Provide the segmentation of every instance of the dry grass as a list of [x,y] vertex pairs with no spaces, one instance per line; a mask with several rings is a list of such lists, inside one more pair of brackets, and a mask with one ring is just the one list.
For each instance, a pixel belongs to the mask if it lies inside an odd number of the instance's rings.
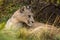
[[40,23],[42,25],[38,25],[38,24],[34,26],[37,26],[29,29],[24,28],[20,28],[20,30],[15,33],[11,31],[8,30],[4,31],[0,31],[0,36],[1,34],[0,39],[2,38],[2,40],[4,39],[5,40],[10,40],[8,39],[12,40],[16,40],[14,39],[19,40],[60,40],[60,28],[57,28],[51,25]]

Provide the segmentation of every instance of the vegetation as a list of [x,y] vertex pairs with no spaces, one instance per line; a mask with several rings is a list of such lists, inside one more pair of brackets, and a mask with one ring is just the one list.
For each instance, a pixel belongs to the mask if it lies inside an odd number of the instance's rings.
[[48,29],[44,29],[46,28],[40,29],[37,31],[33,33],[29,33],[32,31],[26,31],[29,30],[25,28],[21,28],[18,32],[17,31],[15,35],[14,32],[8,31],[2,31],[1,29],[0,34],[0,40],[60,40],[60,28],[59,30],[57,29],[50,29],[52,30]]

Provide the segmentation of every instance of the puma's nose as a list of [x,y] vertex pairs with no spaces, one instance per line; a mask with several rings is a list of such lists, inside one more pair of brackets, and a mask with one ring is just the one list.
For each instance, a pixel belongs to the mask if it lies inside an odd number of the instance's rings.
[[32,23],[34,23],[33,20]]
[[30,21],[33,23],[34,23],[34,21]]

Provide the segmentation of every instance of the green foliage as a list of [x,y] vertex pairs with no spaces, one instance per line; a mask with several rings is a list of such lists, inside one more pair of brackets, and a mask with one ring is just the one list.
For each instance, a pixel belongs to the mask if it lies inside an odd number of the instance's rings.
[[0,24],[0,30],[2,30],[4,28],[5,24],[5,22],[1,23]]
[[[1,29],[0,34],[0,40],[60,40],[60,33],[56,33],[57,31],[54,32],[53,30],[44,29],[40,29],[40,31],[37,31],[31,34],[30,32],[32,32],[25,28],[20,28],[20,30],[16,32],[16,35],[14,32],[7,30],[5,31],[3,30],[5,23],[1,23],[0,26],[0,31]],[[53,33],[52,34],[52,32],[53,32]]]
[[5,34],[0,32],[0,40],[18,40],[18,39],[8,35],[9,34]]
[[[18,1],[16,0],[15,1],[13,0],[7,1],[9,0],[0,0],[0,9],[1,7],[0,12],[0,22],[7,21],[9,17],[10,18],[11,17],[13,13],[23,5],[23,3],[20,3],[19,0]],[[18,2],[15,2],[16,1]],[[21,6],[21,4],[22,4],[22,5]]]

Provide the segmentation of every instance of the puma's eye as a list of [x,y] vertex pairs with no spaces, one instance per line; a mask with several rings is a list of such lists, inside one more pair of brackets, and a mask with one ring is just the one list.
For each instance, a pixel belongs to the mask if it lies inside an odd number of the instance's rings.
[[31,6],[28,7],[31,8]]
[[24,8],[21,10],[24,11]]
[[31,16],[32,15],[28,15],[29,19]]

